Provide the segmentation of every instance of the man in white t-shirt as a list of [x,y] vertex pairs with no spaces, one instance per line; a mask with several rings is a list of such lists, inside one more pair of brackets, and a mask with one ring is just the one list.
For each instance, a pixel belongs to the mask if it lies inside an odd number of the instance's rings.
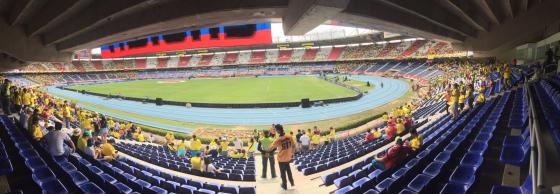
[[311,140],[309,136],[308,137],[306,133],[303,133],[303,134],[300,138],[302,149],[304,151],[308,151],[309,149],[310,140]]
[[243,142],[240,138],[236,138],[233,143],[234,143],[234,149],[238,151],[238,152],[242,152],[241,151],[243,148]]
[[[53,156],[64,156],[66,157],[75,150],[75,146],[70,137],[60,129],[62,129],[62,123],[56,121],[55,126],[56,127],[50,126],[47,128],[49,132],[45,135],[44,140],[45,140],[47,144],[48,150]],[[64,145],[65,141],[69,146],[70,144],[70,149],[69,147]]]

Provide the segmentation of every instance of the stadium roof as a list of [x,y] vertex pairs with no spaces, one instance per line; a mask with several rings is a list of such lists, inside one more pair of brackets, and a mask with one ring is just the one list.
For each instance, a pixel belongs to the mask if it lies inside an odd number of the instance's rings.
[[559,30],[548,26],[557,26],[560,22],[560,1],[552,0],[468,0],[432,0],[426,1],[392,0],[231,0],[200,1],[196,0],[124,0],[114,1],[72,0],[0,0],[0,47],[0,62],[9,65],[1,68],[7,69],[16,67],[24,61],[69,61],[74,50],[84,49],[159,33],[221,25],[274,22],[282,21],[285,33],[289,35],[302,35],[330,19],[341,24],[397,33],[416,37],[445,40],[475,51],[496,53],[536,39],[542,38]]

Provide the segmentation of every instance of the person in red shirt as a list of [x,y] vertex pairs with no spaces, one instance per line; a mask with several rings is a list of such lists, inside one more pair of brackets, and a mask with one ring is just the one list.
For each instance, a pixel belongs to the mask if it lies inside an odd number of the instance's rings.
[[386,135],[386,139],[388,140],[392,140],[395,135],[396,135],[397,131],[396,126],[393,124],[389,124],[385,131]]
[[375,138],[374,139],[374,135],[371,131],[371,129],[368,129],[366,134],[365,138],[362,143],[365,144],[370,142],[374,140]]
[[410,130],[412,126],[412,118],[408,115],[407,114],[404,118],[404,125],[406,129],[406,130]]
[[382,155],[380,156],[376,156],[371,165],[377,169],[383,170],[390,169],[404,161],[410,152],[408,147],[402,145],[405,143],[403,142],[401,137],[397,137],[395,141],[396,142],[394,146],[392,147]]

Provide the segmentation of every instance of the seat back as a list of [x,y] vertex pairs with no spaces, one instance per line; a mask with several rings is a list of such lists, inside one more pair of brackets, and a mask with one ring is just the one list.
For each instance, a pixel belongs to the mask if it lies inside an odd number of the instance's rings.
[[530,175],[528,175],[525,180],[522,186],[521,185],[521,190],[523,194],[532,194],[532,176]]

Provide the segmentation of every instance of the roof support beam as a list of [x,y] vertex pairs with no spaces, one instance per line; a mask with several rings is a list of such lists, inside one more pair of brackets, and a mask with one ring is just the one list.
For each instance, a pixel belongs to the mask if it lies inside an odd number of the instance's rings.
[[[93,29],[118,17],[128,14],[128,13],[150,5],[158,1],[130,0],[119,0],[117,1],[96,1],[84,11],[80,13],[78,17],[74,17],[64,23],[64,28],[57,28],[43,34],[43,41],[45,45],[49,46],[62,41],[73,37],[77,35]],[[133,19],[143,19],[141,18],[130,18]]]
[[13,8],[11,13],[10,14],[10,22],[12,26],[18,25],[22,24],[31,17],[32,17],[34,13],[40,9],[48,1],[46,0],[16,0],[15,3],[14,8]]
[[478,30],[483,31],[488,31],[487,29],[478,23],[460,8],[449,0],[436,0],[440,5],[446,8],[452,13],[459,17],[465,22]]
[[445,9],[437,5],[431,4],[422,3],[418,3],[414,1],[404,0],[377,0],[377,1],[399,11],[405,12],[420,18],[428,21],[436,25],[446,29],[460,34],[464,36],[472,37],[476,37],[476,30],[473,29],[467,26],[461,25],[460,21],[461,19],[449,12]]
[[528,0],[517,0],[517,11],[516,15],[520,15],[522,13],[526,12],[528,9],[529,3],[528,5]]
[[511,0],[500,0],[500,2],[499,3],[502,8],[504,15],[508,18],[513,18],[513,12],[511,2]]
[[476,5],[480,8],[487,17],[488,18],[489,18],[491,22],[495,24],[499,24],[499,21],[486,1],[487,0],[472,0],[475,4]]
[[418,17],[414,14],[397,10],[394,8],[378,1],[351,1],[346,10],[337,16],[337,19],[346,23],[358,26],[393,32],[418,37],[439,39],[454,42],[459,42],[465,39],[465,36],[459,33],[447,29]]
[[78,12],[83,10],[95,0],[56,0],[50,3],[49,3],[37,14],[42,17],[36,17],[25,26],[26,31],[29,36],[34,36],[49,30],[63,22],[63,21],[73,17],[78,17]]
[[283,24],[284,34],[289,35],[303,35],[326,21],[342,11],[348,4],[350,0],[290,0],[288,6],[287,12],[283,18]]

